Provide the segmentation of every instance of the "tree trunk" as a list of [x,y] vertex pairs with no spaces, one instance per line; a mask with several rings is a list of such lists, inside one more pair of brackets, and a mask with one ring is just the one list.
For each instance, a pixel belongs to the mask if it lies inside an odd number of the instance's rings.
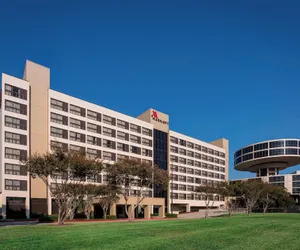
[[103,218],[106,219],[107,217],[107,212],[108,208],[103,208],[103,212],[104,212]]
[[263,211],[264,216],[267,212],[268,206],[264,206]]

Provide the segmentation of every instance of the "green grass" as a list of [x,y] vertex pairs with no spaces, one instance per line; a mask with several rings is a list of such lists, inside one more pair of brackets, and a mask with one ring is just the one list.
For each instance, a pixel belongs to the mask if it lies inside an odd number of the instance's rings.
[[300,214],[269,214],[264,216],[263,215],[239,216],[229,218],[223,217],[207,219],[183,220],[150,221],[136,222],[105,223],[101,222],[97,223],[84,223],[65,226],[44,225],[26,226],[6,227],[0,228],[0,249],[81,249],[191,249],[273,249],[290,249],[300,249]]

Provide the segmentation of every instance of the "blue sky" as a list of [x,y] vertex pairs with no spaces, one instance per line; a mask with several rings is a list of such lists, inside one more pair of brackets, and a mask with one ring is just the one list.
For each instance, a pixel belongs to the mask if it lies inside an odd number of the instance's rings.
[[51,85],[53,89],[87,100],[135,117],[150,107],[169,114],[171,129],[207,141],[211,141],[223,137],[230,139],[230,179],[250,176],[250,173],[234,171],[232,157],[235,150],[248,144],[263,140],[287,137],[300,138],[300,112],[299,108],[300,76],[300,1],[270,1],[264,0],[240,1],[156,1],[91,1],[1,0],[0,5],[0,28],[1,32],[0,53],[0,72],[22,77],[25,59],[31,60],[51,68]]

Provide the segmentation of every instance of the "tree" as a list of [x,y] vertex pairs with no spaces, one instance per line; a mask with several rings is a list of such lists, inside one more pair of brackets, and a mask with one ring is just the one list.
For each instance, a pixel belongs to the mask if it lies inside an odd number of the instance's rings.
[[268,183],[263,183],[262,185],[262,189],[261,194],[258,201],[262,206],[264,215],[270,207],[275,204],[278,193],[278,192],[282,192],[278,189],[281,189],[281,187],[274,186]]
[[113,204],[119,201],[119,194],[121,194],[120,190],[116,187],[111,186],[109,185],[105,185],[107,186],[102,186],[102,188],[98,190],[98,195],[99,197],[97,202],[101,207],[103,209],[104,215],[104,219],[106,219],[108,208]]
[[132,211],[139,207],[141,203],[145,197],[149,196],[149,193],[154,185],[157,187],[165,189],[168,186],[169,178],[167,171],[159,168],[148,163],[132,159],[125,159],[125,160],[117,162],[113,165],[106,168],[108,180],[109,185],[117,187],[121,190],[121,194],[124,198],[125,202],[125,212],[129,220],[132,220],[133,213],[129,213],[128,208],[128,201],[130,196],[136,196],[136,201],[133,207]]
[[238,185],[237,195],[243,198],[243,199],[245,203],[248,215],[250,215],[251,214],[253,209],[256,205],[258,200],[259,199],[262,192],[264,183],[263,182],[261,179],[249,179],[245,181],[240,181]]
[[283,212],[287,212],[288,208],[296,203],[295,201],[290,195],[285,188],[281,187],[277,187],[279,188],[276,191],[276,199],[275,203],[276,207],[277,207],[283,210]]
[[205,197],[205,218],[208,218],[209,212],[209,208],[213,206],[214,202],[214,195],[219,194],[219,187],[213,184],[203,184],[197,187],[196,186],[195,192],[199,194],[200,195],[204,195]]
[[101,162],[96,159],[87,158],[84,153],[69,151],[65,152],[57,148],[52,151],[42,155],[38,154],[35,154],[29,157],[26,161],[26,166],[28,171],[33,178],[38,177],[44,182],[50,192],[52,198],[54,199],[58,206],[58,224],[64,224],[65,219],[76,209],[76,203],[82,195],[84,195],[84,184],[87,176],[91,176],[95,177],[100,174],[103,167]]
[[91,184],[88,184],[84,186],[84,196],[82,200],[83,210],[84,213],[87,219],[89,220],[91,216],[92,210],[93,212],[93,207],[95,199],[97,196],[99,192],[102,188],[102,186],[99,186]]
[[225,205],[228,211],[228,214],[230,218],[232,216],[234,211],[240,204],[240,200],[238,194],[239,187],[237,183],[233,182],[225,181],[226,182],[222,182],[219,184],[218,193],[225,198]]

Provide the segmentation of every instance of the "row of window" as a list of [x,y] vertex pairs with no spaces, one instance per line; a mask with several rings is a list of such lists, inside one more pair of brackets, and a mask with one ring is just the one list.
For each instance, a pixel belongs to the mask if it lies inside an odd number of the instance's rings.
[[[192,143],[188,141],[186,141],[182,139],[177,138],[173,136],[171,136],[170,141],[171,139],[171,143],[177,144],[181,146],[187,147],[188,148],[193,149],[204,152],[209,154],[214,155],[225,158],[225,153],[217,151],[207,147]],[[179,149],[176,147],[174,147],[174,150]],[[181,150],[180,148],[179,150]]]
[[7,84],[5,84],[5,94],[11,96],[25,100],[27,100],[27,90],[14,86]]
[[[59,142],[55,141],[51,141],[51,149],[61,148],[63,150],[68,150],[85,153],[90,157],[93,158],[100,158],[104,160],[114,161],[119,160],[117,161],[129,158],[128,156],[120,154],[118,154],[110,152],[102,151],[94,149],[88,148],[83,147]],[[135,147],[131,147],[129,152],[137,154],[151,157],[153,151],[145,149],[140,150],[140,148]],[[146,162],[150,164],[152,164],[152,160],[145,160],[140,158],[134,157],[129,157],[132,159],[141,160]]]
[[[129,130],[133,132],[140,133],[144,134],[142,135],[152,136],[152,130],[147,128],[142,127],[138,125],[134,124],[112,117],[105,115],[101,115],[100,113],[82,108],[71,104],[51,98],[51,107],[62,111],[68,112],[69,108],[69,112],[75,115],[81,116],[98,122],[102,122],[110,125]],[[59,123],[63,124],[64,119],[68,119],[67,118],[66,116],[58,115],[62,117],[56,119]]]
[[[189,183],[206,184],[210,185],[212,184],[216,184],[219,182],[217,181],[208,180],[206,179],[193,177],[180,175],[175,174],[171,174],[170,176],[173,181],[185,182]],[[214,173],[211,173],[211,176],[208,176],[208,174],[207,172],[205,176],[202,172],[201,175],[201,176],[214,178],[213,177],[214,175]],[[220,178],[218,179],[225,180],[225,175],[219,175]]]
[[22,191],[27,191],[27,181],[25,180],[17,180],[9,179],[5,179],[5,190]]
[[[170,158],[172,163],[177,163],[184,164],[192,166],[196,166],[201,167],[201,162],[195,160],[187,159],[182,157],[174,156],[176,155],[171,155]],[[225,161],[224,160],[220,160],[212,157],[207,157],[206,155],[202,155],[201,159],[206,161],[223,165],[225,165]]]
[[18,118],[9,116],[5,116],[5,126],[8,127],[14,128],[16,129],[27,130],[27,121],[23,119]]
[[27,115],[27,105],[7,100],[5,100],[5,110],[8,111],[19,114],[26,115]]
[[213,173],[208,171],[200,170],[195,170],[191,168],[187,168],[178,166],[172,166],[171,169],[171,171],[181,173],[183,173],[195,175],[208,177],[212,178],[221,179],[225,179],[225,176],[221,174],[217,173]]
[[249,146],[237,151],[235,154],[235,158],[239,157],[239,156],[253,152],[262,150],[270,148],[287,147],[300,147],[300,140],[277,140],[279,141],[274,141],[261,143]]
[[273,149],[260,151],[252,153],[249,153],[245,155],[235,158],[235,164],[238,164],[242,162],[254,159],[256,159],[269,156],[286,155],[300,155],[300,149],[294,148],[280,148],[278,149]]
[[10,159],[12,159],[22,161],[26,160],[27,156],[27,150],[25,150],[9,148],[6,147],[5,150],[5,158]]
[[5,142],[15,144],[23,145],[27,145],[27,136],[25,135],[9,132],[5,132]]
[[171,195],[171,199],[188,200],[209,200],[220,201],[224,201],[224,197],[217,195],[211,195],[207,197],[204,195],[195,194],[191,193],[192,194],[178,193],[173,193],[172,191]]

